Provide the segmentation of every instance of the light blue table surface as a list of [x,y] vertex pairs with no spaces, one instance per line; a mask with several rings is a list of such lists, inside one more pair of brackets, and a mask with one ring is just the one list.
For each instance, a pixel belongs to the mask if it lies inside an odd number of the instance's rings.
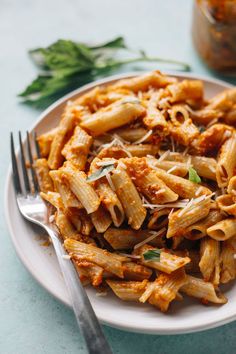
[[[20,103],[16,96],[36,74],[35,70],[26,53],[29,48],[46,45],[59,38],[96,42],[107,40],[119,35],[124,35],[129,45],[135,48],[143,48],[150,54],[185,61],[191,64],[193,72],[213,76],[202,63],[193,49],[190,34],[192,1],[182,0],[83,0],[0,0],[0,120],[1,124],[0,151],[0,171],[2,198],[0,231],[0,354],[39,354],[86,353],[85,345],[77,327],[72,311],[61,304],[49,295],[31,276],[18,259],[11,243],[4,219],[3,193],[6,173],[9,162],[9,132],[27,129],[37,117],[39,112]],[[216,354],[230,354],[236,352],[236,324],[232,323],[219,328],[195,334],[168,336],[153,336],[129,333],[106,327],[104,331],[115,353],[119,354],[144,353],[177,354],[181,353]]]

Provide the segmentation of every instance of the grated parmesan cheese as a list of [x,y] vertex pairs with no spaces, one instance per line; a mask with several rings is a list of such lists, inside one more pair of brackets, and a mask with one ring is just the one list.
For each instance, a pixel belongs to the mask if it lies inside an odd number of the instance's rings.
[[105,175],[106,178],[112,190],[115,191],[115,187],[113,183],[109,172],[108,171]]
[[160,162],[164,160],[169,156],[170,152],[170,150],[165,151],[163,154],[162,153],[158,160]]
[[139,144],[145,141],[152,135],[153,131],[151,130],[147,132],[143,137],[139,139],[132,143],[135,144]]
[[98,166],[108,166],[113,164],[118,161],[115,159],[110,159],[112,160],[100,161],[95,164]]
[[177,166],[174,166],[172,167],[168,170],[167,171],[168,175],[169,174],[177,169]]
[[70,255],[62,255],[62,258],[65,260],[70,260],[71,259]]
[[157,232],[151,231],[150,230],[151,236],[147,238],[141,242],[135,245],[134,248],[135,249],[139,248],[140,247],[154,239],[158,236],[159,236],[165,232],[166,230],[166,229],[164,226],[162,229]]

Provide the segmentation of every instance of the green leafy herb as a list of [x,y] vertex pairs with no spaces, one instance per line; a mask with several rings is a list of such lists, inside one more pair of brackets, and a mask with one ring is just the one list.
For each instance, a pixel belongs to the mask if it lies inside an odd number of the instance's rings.
[[189,181],[191,181],[195,183],[200,183],[201,181],[201,179],[194,168],[190,167],[189,170]]
[[[123,65],[139,62],[161,62],[174,65],[180,69],[186,71],[190,70],[190,66],[184,63],[172,60],[164,59],[153,57],[148,57],[144,51],[140,51],[134,55],[134,52],[128,49],[122,36],[110,41],[97,46],[91,46],[81,43],[61,39],[46,48],[37,48],[29,52],[31,58],[39,70],[39,75],[23,92],[19,94],[25,102],[41,108],[46,106],[64,94],[87,83],[109,74],[118,69]],[[127,53],[132,53],[132,57],[123,59],[117,55],[118,50]]]
[[97,180],[103,177],[109,172],[110,172],[115,168],[113,163],[109,165],[103,166],[98,170],[94,173],[90,175],[87,179],[88,182],[92,182]]
[[143,254],[144,260],[149,261],[160,261],[160,257],[161,251],[160,249],[152,249],[154,250],[149,250],[147,251]]
[[198,127],[200,133],[204,132],[206,129],[206,127],[201,125],[201,126]]

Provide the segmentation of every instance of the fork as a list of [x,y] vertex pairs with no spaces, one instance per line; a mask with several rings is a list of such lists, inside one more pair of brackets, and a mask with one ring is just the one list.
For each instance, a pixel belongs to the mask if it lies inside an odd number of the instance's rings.
[[[82,285],[71,260],[69,260],[66,252],[63,247],[58,234],[53,228],[49,222],[47,206],[41,198],[39,193],[40,191],[36,173],[33,166],[33,158],[29,132],[27,135],[26,143],[29,162],[30,178],[27,171],[25,154],[22,141],[21,133],[19,131],[20,161],[21,171],[23,183],[21,183],[19,171],[15,151],[13,133],[11,133],[10,141],[11,145],[11,153],[13,180],[17,204],[20,212],[23,217],[29,221],[42,227],[49,235],[55,251],[67,288],[73,307],[74,312],[77,322],[84,337],[87,347],[89,353],[94,354],[112,354],[110,347],[103,333],[100,325],[86,293]],[[35,150],[39,159],[40,153],[36,138],[36,134],[34,134],[34,140]]]

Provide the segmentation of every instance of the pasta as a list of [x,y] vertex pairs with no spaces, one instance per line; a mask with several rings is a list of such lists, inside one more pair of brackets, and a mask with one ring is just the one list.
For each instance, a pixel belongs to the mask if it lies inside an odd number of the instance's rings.
[[51,207],[50,222],[54,224],[79,275],[83,285],[90,284],[99,289],[111,289],[114,294],[124,301],[135,301],[141,305],[145,302],[166,313],[174,301],[183,300],[182,293],[198,299],[203,303],[223,304],[228,301],[221,291],[220,286],[236,279],[236,170],[235,89],[221,93],[207,101],[204,96],[203,83],[198,80],[176,80],[157,71],[146,74],[97,87],[67,103],[58,126],[37,138],[41,155],[34,164],[41,191],[40,195]]

